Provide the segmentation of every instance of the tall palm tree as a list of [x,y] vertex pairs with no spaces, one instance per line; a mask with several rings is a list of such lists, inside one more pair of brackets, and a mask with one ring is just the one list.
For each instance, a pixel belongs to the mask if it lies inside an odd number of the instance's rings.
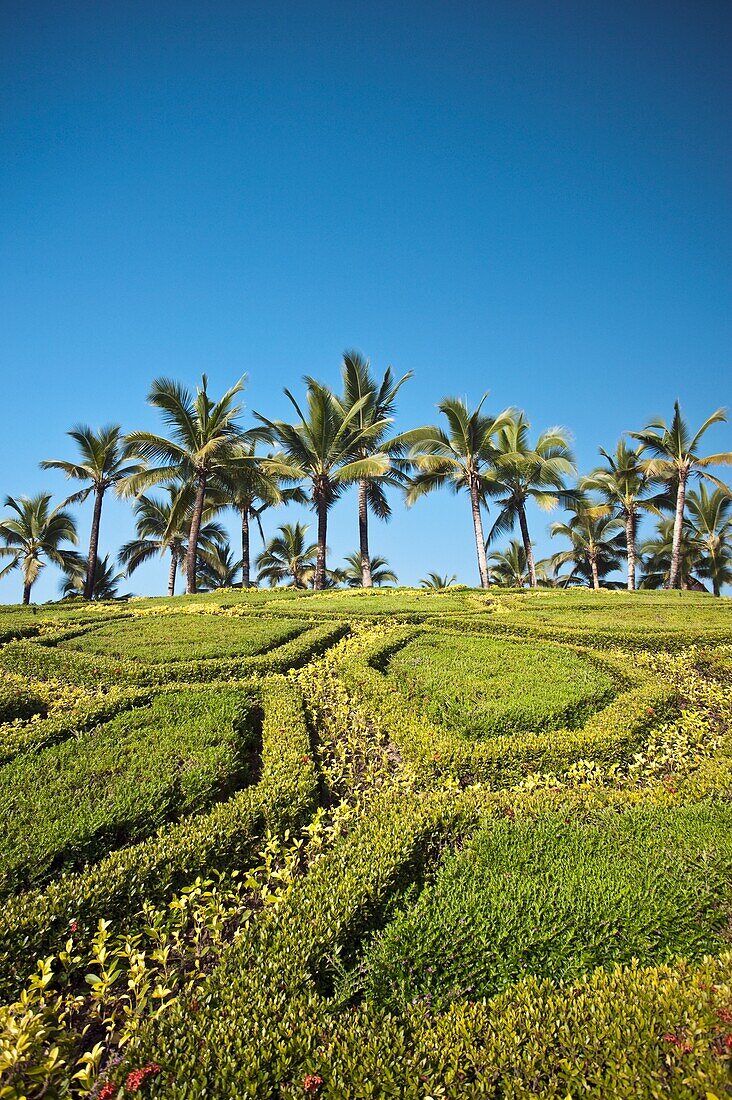
[[75,522],[72,516],[61,507],[50,508],[51,495],[41,493],[32,498],[23,496],[16,498],[8,496],[3,504],[16,514],[0,521],[0,538],[4,544],[0,548],[0,556],[11,559],[0,571],[0,578],[17,567],[21,569],[23,576],[23,604],[29,604],[32,588],[46,562],[50,561],[63,569],[69,568],[79,557],[76,552],[62,549],[62,544],[68,542],[75,546],[78,542]]
[[95,567],[91,597],[85,597],[88,568],[87,559],[80,557],[70,568],[66,570],[67,576],[61,587],[61,594],[63,598],[81,596],[97,601],[117,599],[118,595],[119,582],[124,578],[124,573],[120,572],[115,573],[113,564],[109,561],[109,554],[101,558],[97,557]]
[[490,473],[496,454],[495,435],[510,423],[511,410],[506,410],[495,417],[483,413],[482,408],[487,396],[487,392],[481,399],[476,409],[470,412],[465,401],[458,398],[444,398],[438,407],[448,421],[448,432],[437,426],[428,426],[405,434],[402,439],[413,445],[408,458],[418,472],[412,477],[406,493],[406,502],[409,507],[423,495],[447,484],[454,492],[467,491],[470,499],[481,587],[488,587],[488,573],[481,510],[491,483]]
[[513,530],[518,519],[531,588],[538,586],[537,574],[526,514],[526,503],[530,498],[543,510],[552,510],[559,502],[570,503],[576,498],[576,491],[565,487],[565,477],[575,472],[575,464],[567,433],[564,428],[554,427],[540,433],[533,448],[529,441],[530,424],[523,412],[515,412],[495,436],[495,452],[489,492],[496,497],[501,510],[488,535],[488,544],[499,534]]
[[[178,567],[185,563],[188,547],[188,539],[196,489],[190,484],[182,486],[169,484],[164,486],[168,496],[167,501],[143,494],[137,500],[134,507],[137,537],[124,544],[119,551],[119,563],[126,567],[126,573],[129,577],[141,565],[152,558],[169,552],[171,556],[168,579],[168,596],[174,595]],[[223,527],[211,518],[218,509],[215,504],[204,510],[198,541],[198,550],[213,552],[216,546],[226,541],[226,533]]]
[[431,572],[426,575],[428,576],[420,580],[420,586],[425,589],[429,589],[439,591],[444,591],[453,585],[457,579],[455,575],[441,575],[435,572]]
[[326,582],[327,523],[329,510],[347,486],[363,478],[369,479],[383,476],[390,468],[389,458],[383,452],[362,458],[362,450],[374,440],[380,440],[389,420],[373,420],[364,425],[359,424],[359,415],[370,399],[367,394],[347,408],[326,386],[306,376],[307,394],[307,413],[302,409],[288,389],[284,391],[300,419],[295,425],[284,421],[271,421],[256,412],[257,418],[268,427],[284,452],[285,460],[300,480],[309,482],[310,499],[317,516],[317,558],[314,584],[316,589],[322,589]]
[[590,578],[593,589],[600,590],[600,580],[616,569],[620,568],[624,547],[623,522],[616,517],[598,514],[598,508],[585,500],[581,500],[571,509],[572,515],[568,522],[554,522],[550,528],[550,535],[566,537],[572,545],[569,549],[555,553],[551,560],[556,569],[567,563],[574,566],[565,580],[569,583],[577,576],[585,575]]
[[216,476],[216,483],[221,489],[227,502],[239,513],[241,525],[241,537],[242,587],[249,588],[251,581],[251,569],[250,526],[252,520],[256,521],[263,541],[264,537],[260,518],[263,512],[269,508],[292,502],[306,504],[307,498],[301,488],[286,485],[287,481],[296,478],[298,471],[290,469],[280,456],[270,454],[265,456],[258,455],[256,449],[260,429],[249,432],[226,453],[223,463]]
[[[358,352],[351,350],[344,353],[342,367],[343,391],[343,405],[347,409],[359,404],[360,410],[355,419],[355,427],[360,430],[374,423],[382,425],[378,433],[370,437],[362,436],[356,452],[360,458],[366,459],[377,454],[396,456],[404,451],[398,438],[387,439],[388,426],[393,419],[398,391],[412,375],[411,370],[395,381],[391,368],[387,368],[379,384],[372,374],[369,361]],[[361,477],[358,482],[359,543],[361,566],[361,585],[369,588],[375,583],[372,575],[368,531],[368,513],[370,508],[379,519],[388,520],[391,511],[384,489],[387,485],[403,484],[404,476],[396,466],[390,465],[387,472],[376,477]]]
[[298,522],[294,524],[284,524],[279,527],[278,533],[269,540],[264,550],[257,558],[258,581],[266,580],[271,586],[291,578],[295,588],[306,588],[315,575],[315,568],[319,549],[316,543],[308,544],[306,540],[309,525]]
[[651,492],[655,482],[645,469],[642,459],[643,446],[632,448],[623,440],[619,440],[614,456],[600,447],[600,452],[607,465],[598,467],[582,480],[582,488],[599,493],[606,513],[615,515],[624,522],[627,559],[627,587],[630,592],[636,589],[636,546],[638,521],[643,512],[659,516],[666,498],[665,494]]
[[[389,567],[386,558],[374,556],[369,559],[369,572],[372,584],[366,587],[397,583],[397,576]],[[362,560],[360,549],[345,557],[346,567],[343,571],[343,578],[349,587],[363,587]]]
[[680,575],[680,547],[685,511],[685,502],[688,483],[691,478],[707,479],[723,491],[727,486],[708,471],[710,466],[732,463],[732,451],[703,456],[698,453],[698,446],[705,433],[713,424],[726,421],[726,412],[721,407],[708,417],[693,436],[681,413],[679,402],[674,403],[674,415],[670,427],[661,418],[651,422],[640,432],[630,432],[630,436],[638,440],[654,457],[644,461],[644,468],[651,477],[661,479],[674,486],[676,495],[672,550],[668,584],[669,589],[678,587]]
[[[491,552],[488,557],[490,583],[503,587],[522,588],[531,584],[530,574],[526,552],[523,542],[517,539],[512,539],[504,550]],[[543,560],[536,563],[534,567],[538,585],[550,585],[547,569],[547,562]]]
[[237,420],[241,407],[234,399],[243,388],[244,380],[240,380],[215,402],[208,396],[208,380],[205,374],[195,396],[175,380],[160,377],[153,382],[148,398],[150,404],[161,411],[164,420],[171,432],[170,438],[143,431],[132,432],[127,437],[128,446],[151,466],[127,478],[123,485],[128,494],[137,495],[153,485],[176,480],[196,487],[188,538],[189,550],[186,559],[186,584],[188,593],[196,592],[196,566],[198,543],[210,482],[221,466],[228,451],[241,435]]
[[704,548],[704,558],[699,571],[701,576],[706,577],[711,581],[714,595],[720,597],[722,585],[732,584],[732,494],[717,487],[710,493],[703,481],[697,489],[688,492],[686,502],[689,521],[695,536]]
[[[639,547],[643,570],[640,587],[646,589],[667,588],[673,558],[674,544],[674,519],[669,517],[661,520],[658,524],[655,534]],[[702,591],[706,589],[701,578],[704,568],[704,545],[689,521],[685,520],[682,526],[681,536],[678,545],[678,580],[677,587],[686,591]]]
[[87,571],[83,592],[84,599],[91,599],[97,560],[102,508],[105,492],[113,486],[119,491],[122,481],[142,469],[138,463],[129,461],[131,456],[130,449],[123,439],[121,426],[116,424],[106,425],[96,432],[87,425],[79,424],[67,433],[77,444],[81,461],[73,462],[62,460],[44,460],[39,464],[44,471],[54,469],[63,471],[67,478],[85,482],[85,487],[67,498],[64,504],[84,502],[93,493],[94,504],[87,562]]

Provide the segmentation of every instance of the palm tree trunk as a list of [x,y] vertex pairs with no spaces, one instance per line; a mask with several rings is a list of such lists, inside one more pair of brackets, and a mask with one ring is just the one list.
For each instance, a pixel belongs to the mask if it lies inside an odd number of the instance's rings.
[[368,536],[368,511],[367,488],[369,483],[363,478],[359,483],[359,494],[358,498],[359,514],[359,537],[361,561],[362,587],[369,588],[373,587],[373,581],[371,572]]
[[175,551],[171,550],[171,559],[169,571],[168,586],[168,596],[171,597],[174,595],[177,570],[177,559]]
[[485,545],[480,507],[480,502],[477,483],[471,482],[470,488],[471,504],[481,586],[483,588],[488,588],[488,572]]
[[526,515],[524,502],[522,500],[518,506],[519,523],[525,552],[530,584],[532,588],[537,588],[537,580],[535,564]]
[[593,589],[596,591],[600,590],[599,575],[597,561],[595,555],[591,553],[590,557],[590,561],[593,585]]
[[318,539],[314,587],[317,591],[325,588],[326,562],[327,522],[327,503],[319,494],[316,503],[318,522]]
[[186,565],[187,583],[187,594],[195,594],[196,588],[197,548],[205,501],[207,482],[207,476],[205,472],[201,472],[199,476],[189,535]]
[[250,536],[249,513],[249,502],[246,502],[241,509],[241,532],[242,554],[242,589],[250,587]]
[[671,589],[679,587],[680,559],[680,548],[684,514],[686,484],[688,473],[682,469],[679,475],[673,537],[671,564],[667,587]]
[[31,591],[32,587],[32,583],[25,583],[23,590],[23,599],[22,601],[24,605],[29,605],[30,601]]
[[96,490],[89,546],[87,570],[84,589],[84,599],[90,600],[93,596],[97,557],[101,515],[104,491],[103,487],[99,486]]
[[626,517],[626,522],[625,526],[626,532],[627,568],[627,591],[634,591],[636,587],[636,558],[635,535],[636,519],[634,511],[629,511]]

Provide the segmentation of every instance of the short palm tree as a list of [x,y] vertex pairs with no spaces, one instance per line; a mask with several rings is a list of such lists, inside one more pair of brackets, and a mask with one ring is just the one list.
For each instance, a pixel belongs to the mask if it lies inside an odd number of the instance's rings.
[[445,485],[449,486],[454,492],[466,491],[470,499],[481,587],[488,587],[488,573],[481,510],[491,483],[489,475],[496,455],[495,435],[510,423],[511,410],[507,410],[495,417],[483,413],[482,409],[487,393],[481,399],[476,409],[471,412],[463,399],[445,398],[438,407],[448,421],[448,431],[434,425],[418,429],[401,437],[411,444],[410,461],[417,471],[411,479],[406,494],[406,501],[409,507],[423,495]]
[[200,591],[210,591],[220,588],[229,588],[237,585],[239,572],[242,565],[241,560],[236,559],[228,542],[217,544],[209,550],[204,550],[199,546],[198,562],[197,567],[198,587]]
[[[119,553],[119,561],[126,569],[127,576],[131,576],[138,567],[155,557],[170,552],[168,583],[168,596],[174,595],[178,567],[185,563],[188,547],[188,538],[196,489],[190,484],[182,486],[170,484],[164,486],[168,496],[164,500],[143,494],[136,500],[134,508],[136,523],[137,538],[129,541],[122,546]],[[210,517],[218,510],[215,505],[204,511],[203,520],[199,531],[198,546],[200,551],[213,551],[216,546],[226,541],[226,533],[223,527]]]
[[62,544],[69,543],[75,546],[78,542],[75,521],[71,515],[61,507],[51,509],[51,495],[42,493],[32,498],[24,497],[15,498],[8,496],[3,503],[15,514],[0,520],[0,557],[11,559],[0,571],[0,577],[19,567],[23,575],[23,604],[29,604],[33,585],[48,560],[65,570],[80,559],[76,552],[63,549]]
[[360,426],[358,417],[370,398],[366,395],[347,408],[327,387],[307,376],[307,412],[302,409],[288,389],[284,391],[300,419],[295,425],[284,421],[271,421],[259,414],[254,415],[271,430],[273,436],[284,452],[284,459],[298,479],[309,483],[310,500],[317,516],[317,557],[314,582],[315,589],[322,589],[326,584],[327,523],[329,510],[347,486],[364,478],[370,479],[386,475],[391,464],[384,452],[362,458],[363,448],[381,438],[389,420],[374,420]]
[[[642,589],[654,589],[667,588],[674,551],[674,518],[664,518],[658,524],[655,534],[639,547],[643,570],[640,585]],[[704,591],[705,586],[701,578],[704,570],[704,545],[689,521],[685,520],[682,526],[681,536],[678,545],[678,579],[676,587],[686,591]]]
[[166,378],[157,378],[153,383],[147,400],[150,404],[161,411],[164,420],[171,431],[170,438],[143,431],[132,432],[127,437],[128,446],[149,464],[146,469],[127,478],[123,484],[127,494],[138,495],[153,485],[163,482],[177,481],[194,486],[195,492],[188,537],[189,549],[186,559],[186,585],[188,594],[196,592],[196,563],[199,535],[206,505],[207,492],[228,451],[241,435],[237,422],[241,406],[234,401],[243,388],[243,379],[234,385],[216,403],[208,396],[208,380],[205,374],[195,396],[176,381]]
[[453,585],[457,579],[455,575],[441,575],[435,572],[429,572],[425,578],[421,579],[420,584],[421,588],[440,591],[444,591]]
[[[521,588],[528,586],[531,582],[526,552],[522,541],[513,538],[504,550],[488,553],[489,578],[491,583],[502,587]],[[550,584],[546,561],[535,562],[534,568],[537,582],[540,586]]]
[[526,502],[531,499],[542,509],[549,511],[560,503],[569,504],[576,498],[576,490],[566,488],[565,478],[576,471],[567,431],[555,426],[541,433],[532,447],[529,440],[530,425],[523,411],[510,414],[509,420],[495,435],[495,451],[489,492],[496,497],[501,510],[491,529],[487,540],[490,544],[497,535],[513,531],[518,520],[531,587],[536,587],[538,582],[526,511]]
[[579,501],[572,509],[572,515],[568,522],[554,522],[550,528],[550,535],[568,538],[571,545],[569,549],[555,553],[551,559],[555,569],[569,563],[573,567],[565,580],[568,584],[578,577],[588,577],[594,590],[599,590],[601,579],[620,567],[624,549],[623,523],[616,517],[598,514],[598,508],[587,501]]
[[292,524],[284,524],[279,527],[278,533],[269,540],[264,550],[255,561],[258,571],[258,581],[267,581],[271,587],[290,578],[295,588],[306,588],[315,575],[315,568],[318,555],[318,544],[308,543],[306,538],[310,525],[298,523]]
[[121,572],[114,572],[114,566],[109,559],[109,554],[101,558],[97,557],[95,564],[92,592],[90,597],[86,596],[86,580],[88,573],[88,563],[86,558],[80,557],[74,565],[66,571],[67,576],[61,587],[61,594],[63,598],[83,596],[96,601],[111,600],[118,598],[119,582],[123,579],[125,574]]
[[83,592],[84,599],[91,599],[96,571],[102,508],[104,496],[107,490],[113,486],[118,492],[123,480],[142,469],[138,463],[130,461],[130,449],[123,439],[121,426],[114,424],[106,426],[95,432],[90,426],[80,424],[67,433],[76,442],[81,459],[77,462],[61,460],[45,460],[40,463],[41,468],[47,470],[61,470],[69,478],[86,483],[84,488],[67,498],[64,504],[84,502],[93,493],[94,503],[88,555],[86,559],[87,571]]
[[685,511],[685,503],[688,484],[691,478],[707,479],[723,491],[728,487],[708,471],[711,466],[732,464],[732,452],[725,452],[704,456],[700,455],[698,449],[702,437],[713,424],[726,421],[726,412],[721,407],[708,417],[693,436],[681,413],[679,402],[675,401],[674,414],[670,427],[661,419],[650,422],[641,432],[628,433],[643,445],[644,450],[655,457],[644,460],[643,467],[649,476],[662,480],[675,487],[675,511],[671,560],[667,586],[672,589],[680,585],[680,548]]
[[[409,371],[396,381],[389,366],[378,384],[371,372],[369,361],[356,351],[346,351],[343,357],[342,371],[343,387],[343,404],[346,409],[359,405],[359,411],[355,419],[355,427],[361,430],[374,423],[381,424],[379,432],[372,436],[362,435],[356,452],[363,460],[381,453],[395,458],[404,451],[398,437],[388,438],[387,433],[395,412],[396,397],[403,384],[413,375]],[[360,477],[358,484],[359,548],[361,566],[361,585],[370,588],[375,582],[372,573],[369,547],[368,518],[369,508],[379,519],[388,520],[392,512],[384,490],[387,486],[404,484],[404,475],[397,466],[390,463],[387,472],[373,477]],[[362,398],[367,398],[365,405]]]
[[[378,586],[397,583],[397,576],[389,567],[386,558],[374,556],[369,558],[369,572],[371,580],[371,585]],[[351,587],[363,587],[362,558],[360,549],[345,557],[346,567],[343,571],[343,580]]]
[[582,481],[582,489],[599,492],[606,514],[614,515],[623,522],[625,531],[627,562],[627,587],[629,591],[636,590],[636,545],[638,521],[643,512],[659,516],[665,495],[653,492],[654,480],[647,471],[642,460],[643,446],[632,448],[623,440],[619,440],[614,456],[600,447],[600,453],[605,460],[606,465],[598,467]]
[[696,538],[704,547],[704,559],[700,566],[700,575],[709,579],[715,596],[720,597],[722,585],[732,584],[732,493],[716,487],[711,493],[702,481],[697,490],[688,492],[686,502],[689,523]]
[[238,512],[241,525],[241,538],[242,586],[247,589],[251,583],[251,564],[250,529],[252,520],[256,521],[264,542],[260,516],[269,508],[292,502],[305,503],[307,499],[303,491],[298,487],[287,486],[289,472],[296,478],[298,471],[290,470],[280,455],[258,455],[256,450],[258,430],[248,433],[228,451],[216,476],[216,482],[228,504]]

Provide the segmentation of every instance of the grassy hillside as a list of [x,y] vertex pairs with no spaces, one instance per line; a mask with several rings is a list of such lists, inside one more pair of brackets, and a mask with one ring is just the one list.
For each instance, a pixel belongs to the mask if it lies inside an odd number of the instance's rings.
[[442,592],[408,590],[307,592],[221,590],[206,596],[0,608],[0,987],[0,1097],[320,1097],[673,1098],[712,1100],[732,1094],[732,608],[729,601],[686,592],[488,591],[455,588]]

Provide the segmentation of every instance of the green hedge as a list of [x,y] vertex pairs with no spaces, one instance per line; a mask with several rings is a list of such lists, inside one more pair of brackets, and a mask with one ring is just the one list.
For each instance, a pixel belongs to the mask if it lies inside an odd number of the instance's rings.
[[140,908],[145,900],[159,900],[205,871],[240,866],[251,858],[265,829],[277,832],[300,827],[314,808],[318,784],[310,753],[310,739],[298,690],[283,678],[274,677],[261,684],[260,698],[263,711],[262,740],[262,773],[257,785],[248,787],[206,813],[192,816],[165,828],[146,841],[120,849],[83,871],[63,873],[43,890],[30,891],[18,897],[7,899],[0,914],[0,970],[3,992],[13,992],[31,966],[33,956],[60,948],[72,919],[80,922],[80,935],[94,926],[97,919],[121,917]]

